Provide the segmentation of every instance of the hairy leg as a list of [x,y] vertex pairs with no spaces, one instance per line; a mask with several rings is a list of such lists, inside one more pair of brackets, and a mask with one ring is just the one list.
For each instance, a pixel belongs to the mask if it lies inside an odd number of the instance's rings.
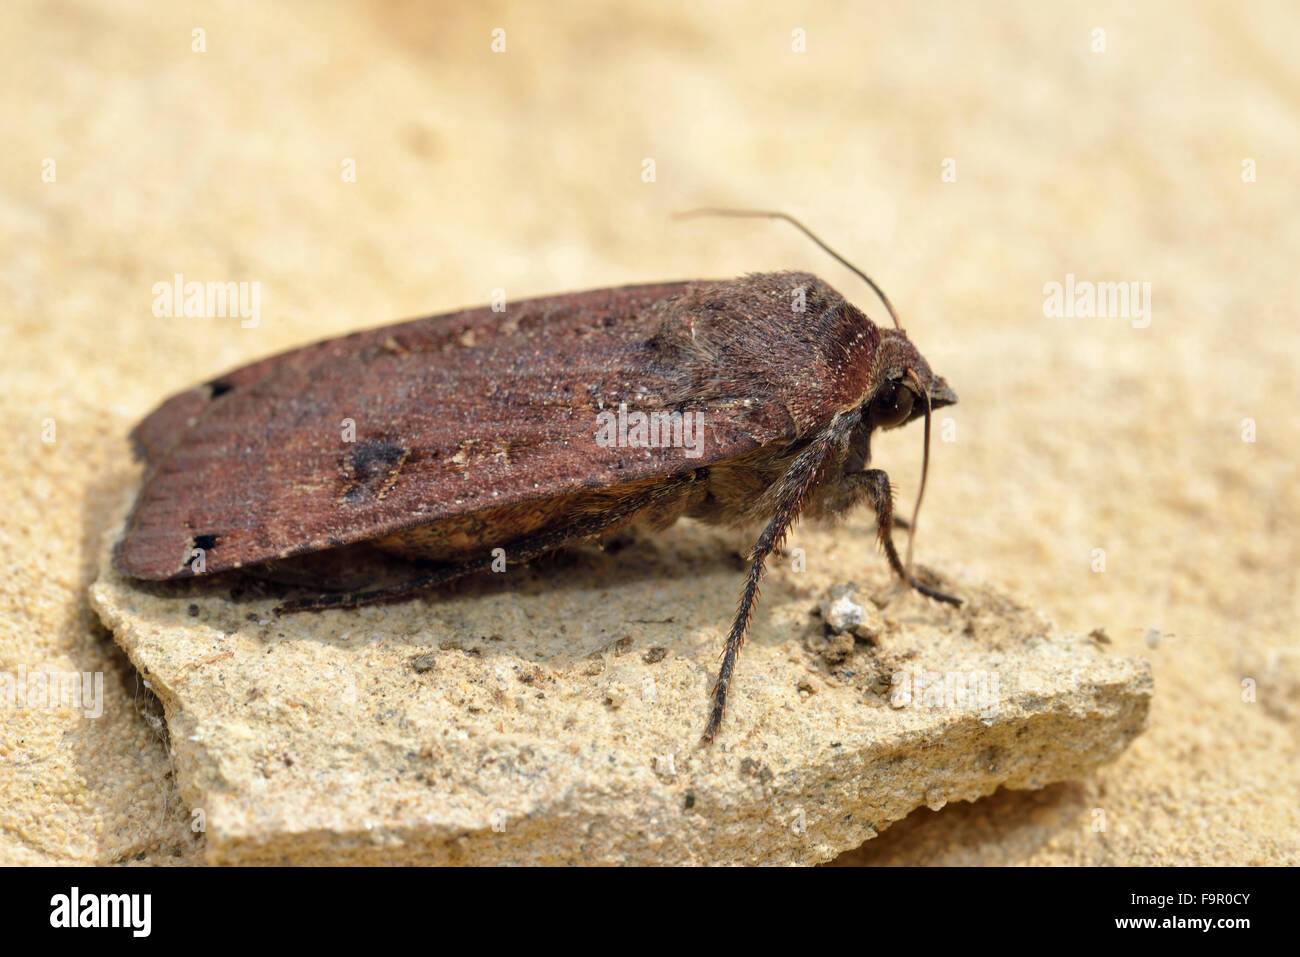
[[923,595],[949,604],[960,605],[961,600],[923,584],[914,577],[909,577],[900,559],[892,539],[892,527],[900,521],[893,516],[892,493],[888,475],[882,470],[874,469],[843,476],[853,489],[862,489],[876,513],[878,537],[885,551],[891,567],[898,577]]
[[727,638],[717,679],[712,692],[713,703],[709,719],[701,743],[711,743],[722,722],[737,658],[746,634],[758,596],[759,584],[764,574],[766,558],[780,546],[790,526],[799,515],[804,499],[833,447],[847,435],[858,420],[857,415],[841,414],[829,423],[787,469],[777,488],[775,513],[750,551],[750,564],[735,619]]

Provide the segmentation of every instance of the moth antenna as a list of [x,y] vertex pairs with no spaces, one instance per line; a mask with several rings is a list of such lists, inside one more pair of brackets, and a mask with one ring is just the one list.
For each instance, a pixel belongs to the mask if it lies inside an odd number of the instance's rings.
[[931,406],[929,394],[914,371],[909,367],[905,372],[917,386],[925,400],[923,460],[920,485],[914,507],[908,539],[905,567],[907,578],[910,582],[912,575],[913,546],[915,541],[918,518],[927,480],[930,442]]
[[797,219],[785,212],[727,208],[700,208],[674,214],[673,219],[684,219],[702,216],[714,216],[746,218],[771,218],[782,219],[793,225],[807,236],[823,250],[866,282],[878,296],[888,311],[896,328],[902,330],[898,316],[892,304],[880,286],[865,273],[833,249]]

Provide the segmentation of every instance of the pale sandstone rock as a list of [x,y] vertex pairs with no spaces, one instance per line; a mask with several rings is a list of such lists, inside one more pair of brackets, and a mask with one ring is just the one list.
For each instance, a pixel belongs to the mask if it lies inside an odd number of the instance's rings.
[[[180,792],[205,825],[207,860],[222,863],[818,863],[857,846],[914,809],[1077,777],[1118,754],[1145,726],[1152,685],[1145,661],[1109,656],[1089,639],[1056,633],[1045,621],[988,587],[950,581],[968,600],[959,611],[893,590],[874,642],[836,647],[815,611],[831,589],[830,575],[774,569],[741,662],[724,731],[712,749],[697,743],[739,576],[720,534],[686,525],[613,554],[588,550],[402,604],[274,619],[275,595],[231,598],[231,586],[138,587],[105,568],[91,592],[92,605],[164,703]],[[882,562],[864,566],[862,594],[891,595]],[[810,556],[830,543],[834,532],[801,532]]]

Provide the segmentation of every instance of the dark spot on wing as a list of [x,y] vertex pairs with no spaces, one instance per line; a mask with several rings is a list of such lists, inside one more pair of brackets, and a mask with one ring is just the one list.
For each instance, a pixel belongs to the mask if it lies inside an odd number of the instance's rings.
[[206,385],[210,392],[210,398],[215,399],[233,390],[234,386],[228,382],[220,379],[210,381]]
[[408,450],[400,445],[386,440],[372,440],[358,444],[352,451],[350,457],[351,468],[358,481],[367,482],[377,477],[384,476],[407,456]]
[[383,439],[374,439],[359,443],[344,456],[342,466],[345,478],[341,499],[348,505],[381,500],[394,485],[403,464],[410,453],[409,449],[397,443]]
[[199,558],[201,553],[205,553],[216,547],[220,538],[215,534],[200,534],[192,537],[190,551],[184,562],[184,566],[193,569],[193,565]]

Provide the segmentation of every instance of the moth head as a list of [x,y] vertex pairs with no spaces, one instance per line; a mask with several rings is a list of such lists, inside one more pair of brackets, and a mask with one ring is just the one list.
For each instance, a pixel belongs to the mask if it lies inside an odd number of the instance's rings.
[[871,379],[879,384],[865,402],[864,418],[874,428],[888,429],[898,427],[926,414],[928,395],[930,412],[958,401],[956,395],[943,378],[932,372],[927,362],[902,331],[895,329],[882,329],[880,346],[876,358],[876,370]]
[[913,510],[905,566],[905,578],[911,582],[913,546],[928,473],[931,416],[934,410],[956,402],[956,395],[942,378],[935,374],[901,328],[880,330],[881,337],[873,365],[872,381],[879,384],[864,404],[863,417],[869,428],[895,428],[921,416],[924,420],[921,478]]

